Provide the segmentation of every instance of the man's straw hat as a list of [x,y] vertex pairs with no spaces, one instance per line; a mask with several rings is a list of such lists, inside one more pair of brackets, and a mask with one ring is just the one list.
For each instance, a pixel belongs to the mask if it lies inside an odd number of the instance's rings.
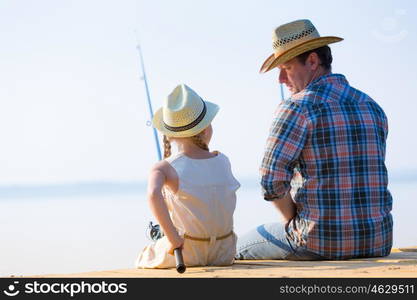
[[303,53],[323,46],[329,44],[344,40],[342,38],[333,36],[320,37],[319,33],[310,20],[298,20],[280,26],[275,29],[273,33],[273,47],[274,53],[267,58],[260,69],[260,73],[265,73],[278,66]]
[[190,137],[196,135],[209,126],[211,122],[217,113],[219,108],[216,104],[203,100],[198,94],[185,84],[180,84],[173,90],[165,100],[163,107],[157,110],[152,121],[154,127],[158,129],[164,135],[172,137]]

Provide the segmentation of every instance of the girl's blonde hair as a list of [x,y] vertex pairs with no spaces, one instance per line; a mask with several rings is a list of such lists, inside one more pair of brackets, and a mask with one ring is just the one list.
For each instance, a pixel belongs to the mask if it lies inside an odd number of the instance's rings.
[[[204,150],[209,151],[208,145],[202,140],[201,133],[198,134],[191,137],[190,137],[193,143],[199,147]],[[166,135],[163,136],[164,152],[164,159],[170,156],[171,154],[171,144]]]

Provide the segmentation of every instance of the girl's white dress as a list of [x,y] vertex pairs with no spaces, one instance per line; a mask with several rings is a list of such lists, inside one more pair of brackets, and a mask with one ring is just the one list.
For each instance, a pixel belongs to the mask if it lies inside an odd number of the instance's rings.
[[[210,238],[210,241],[197,241],[186,238],[182,252],[185,264],[189,266],[220,265],[229,265],[233,263],[235,254],[237,237],[234,233],[225,239],[216,241],[216,237],[224,236],[233,230],[233,215],[236,204],[236,191],[240,186],[239,182],[233,177],[229,160],[224,154],[219,153],[214,157],[206,159],[193,159],[186,156],[181,152],[166,159],[177,172],[179,180],[179,187],[177,193],[173,194],[168,189],[164,189],[166,203],[173,223],[181,236],[186,235],[197,238]],[[167,253],[169,249],[167,238],[165,236],[144,248],[140,253],[135,263],[136,268],[168,268],[175,267],[175,257]]]

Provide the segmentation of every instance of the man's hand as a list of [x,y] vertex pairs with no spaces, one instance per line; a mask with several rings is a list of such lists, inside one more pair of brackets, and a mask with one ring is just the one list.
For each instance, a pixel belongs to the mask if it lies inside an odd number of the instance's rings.
[[296,213],[296,206],[291,196],[290,192],[288,192],[284,197],[275,199],[273,202],[275,206],[281,214],[283,217],[285,223],[287,224],[295,217]]

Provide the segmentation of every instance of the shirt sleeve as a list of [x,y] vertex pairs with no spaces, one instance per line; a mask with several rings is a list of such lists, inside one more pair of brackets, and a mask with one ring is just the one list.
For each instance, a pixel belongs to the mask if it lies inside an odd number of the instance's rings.
[[270,201],[284,197],[291,189],[290,183],[293,176],[294,168],[306,141],[307,133],[307,124],[305,116],[302,111],[300,106],[291,101],[287,101],[280,104],[275,114],[274,118],[267,141],[265,152],[260,170],[262,187],[264,199]]

